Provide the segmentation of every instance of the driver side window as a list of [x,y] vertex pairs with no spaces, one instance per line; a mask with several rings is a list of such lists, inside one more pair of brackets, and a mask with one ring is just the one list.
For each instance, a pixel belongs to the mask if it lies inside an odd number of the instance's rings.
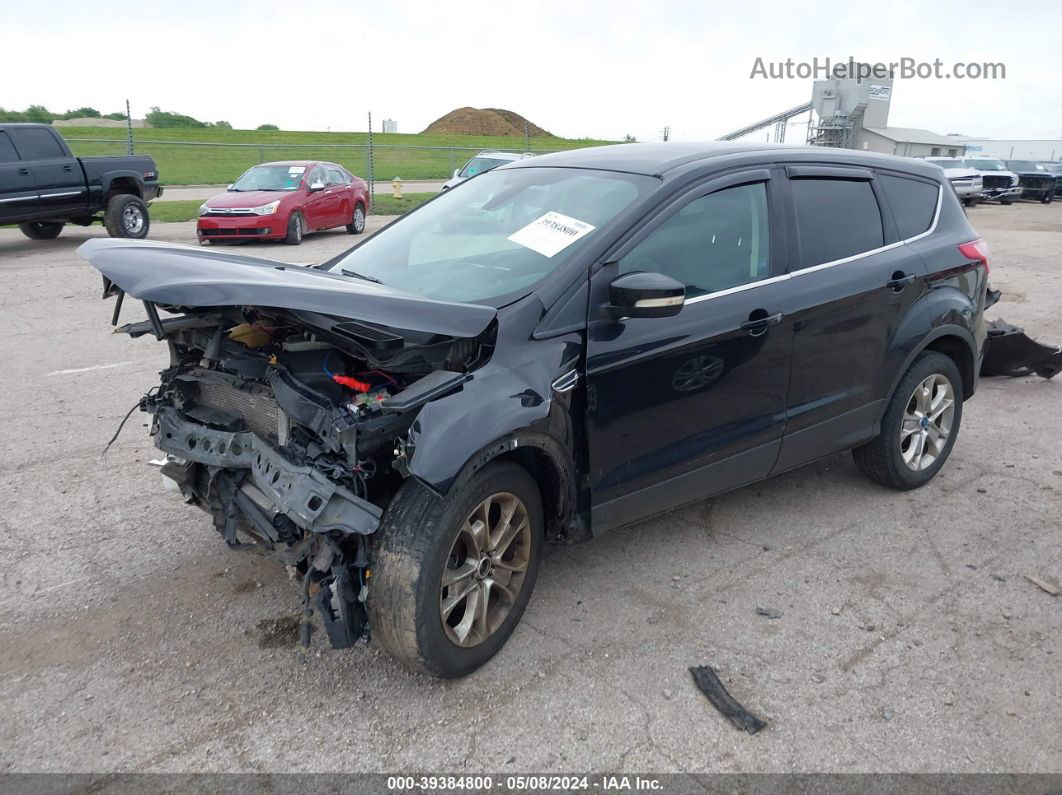
[[311,187],[316,183],[324,184],[325,180],[325,173],[323,168],[317,165],[311,172],[307,180],[307,188]]
[[716,292],[767,278],[770,272],[769,241],[766,183],[761,182],[724,189],[691,201],[676,212],[626,255],[619,263],[619,272],[645,271],[660,272],[681,282],[687,286],[687,299]]

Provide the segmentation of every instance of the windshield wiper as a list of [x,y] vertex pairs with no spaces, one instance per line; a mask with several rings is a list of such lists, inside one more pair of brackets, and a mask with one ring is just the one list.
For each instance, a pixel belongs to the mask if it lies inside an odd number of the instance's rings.
[[342,275],[349,277],[356,278],[378,284],[384,284],[381,280],[376,278],[345,269],[341,269]]

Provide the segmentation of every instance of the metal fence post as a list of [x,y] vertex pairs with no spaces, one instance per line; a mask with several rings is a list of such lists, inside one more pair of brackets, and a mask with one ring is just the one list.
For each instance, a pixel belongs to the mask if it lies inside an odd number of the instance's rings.
[[259,163],[264,163],[265,161],[264,153],[264,149],[260,146],[258,151],[259,155]]
[[126,101],[127,141],[128,155],[134,155],[133,131],[130,104],[128,98]]
[[370,110],[368,114],[368,178],[370,194],[370,204],[374,203],[375,199],[375,187],[374,164],[372,120]]
[[451,146],[448,150],[449,160],[449,164],[448,175],[452,175],[455,167],[454,164],[454,151]]

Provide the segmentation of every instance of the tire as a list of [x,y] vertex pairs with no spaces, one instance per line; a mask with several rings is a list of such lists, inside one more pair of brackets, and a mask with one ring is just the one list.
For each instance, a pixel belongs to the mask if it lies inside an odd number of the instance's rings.
[[366,223],[365,208],[364,204],[360,201],[355,204],[352,216],[352,222],[346,225],[346,229],[349,234],[362,234],[365,230]]
[[35,240],[46,240],[55,239],[61,232],[64,226],[63,222],[31,222],[19,224],[19,228],[26,237]]
[[978,197],[970,197],[963,200],[964,205],[969,208],[977,207],[978,202]]
[[1054,196],[1054,192],[1046,193],[1041,197],[1041,203],[1045,204],[1049,204],[1053,202]]
[[[949,457],[960,429],[962,412],[962,378],[953,359],[939,352],[927,351],[918,356],[899,383],[890,399],[883,417],[879,436],[867,444],[852,450],[856,465],[869,478],[885,486],[900,490],[919,488],[933,478]],[[950,413],[945,409],[938,420],[927,419],[928,425],[910,416],[918,411],[915,391],[932,378],[938,380],[929,399],[935,399],[942,379],[948,383],[952,400]],[[922,435],[923,450],[932,460],[921,459],[922,468],[916,469],[904,460]],[[938,433],[946,423],[947,432],[941,447]],[[935,444],[927,439],[934,436],[939,440]],[[906,446],[901,433],[908,434]],[[911,433],[912,426],[922,428]],[[908,412],[913,406],[916,412]]]
[[283,242],[289,245],[300,245],[304,236],[304,222],[301,212],[297,211],[293,211],[289,217],[286,236]]
[[1013,204],[1013,200],[1009,199],[1000,199],[1000,201],[1001,205],[1008,206],[1012,204]]
[[111,197],[107,203],[104,213],[104,224],[109,236],[116,238],[145,239],[151,226],[147,207],[139,197],[131,194],[118,194]]
[[[405,666],[442,678],[467,676],[492,658],[508,639],[524,611],[537,577],[543,541],[543,512],[538,487],[525,470],[512,462],[493,462],[440,498],[412,477],[404,483],[386,513],[378,537],[367,602],[369,625],[374,641]],[[514,498],[524,508],[520,531],[499,557],[492,558],[499,565],[494,569],[481,558],[465,542],[473,540],[471,519],[489,500]],[[472,595],[453,599],[448,615],[443,613],[453,585],[443,592],[443,570],[478,593],[475,604],[486,594],[489,628],[477,621]],[[488,515],[496,518],[506,503],[495,502]],[[501,599],[506,584],[516,590],[513,599]],[[501,563],[522,565],[522,572],[511,573]],[[466,645],[458,645],[462,628],[466,631]]]

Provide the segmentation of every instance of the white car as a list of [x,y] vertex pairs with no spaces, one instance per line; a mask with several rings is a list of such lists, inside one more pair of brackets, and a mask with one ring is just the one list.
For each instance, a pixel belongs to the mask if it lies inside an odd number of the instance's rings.
[[535,156],[529,152],[522,153],[493,151],[483,151],[473,157],[460,169],[455,170],[451,179],[444,183],[441,190],[445,191],[475,176],[507,163],[526,159]]
[[988,157],[963,157],[962,161],[963,165],[976,170],[981,174],[983,185],[981,198],[987,200],[999,200],[1001,204],[1008,205],[1021,197],[1023,191],[1018,175],[1011,171],[1001,159]]
[[926,161],[937,165],[944,169],[946,177],[961,201],[968,207],[976,205],[983,191],[983,179],[981,173],[977,170],[964,165],[962,159],[954,158],[927,157]]

